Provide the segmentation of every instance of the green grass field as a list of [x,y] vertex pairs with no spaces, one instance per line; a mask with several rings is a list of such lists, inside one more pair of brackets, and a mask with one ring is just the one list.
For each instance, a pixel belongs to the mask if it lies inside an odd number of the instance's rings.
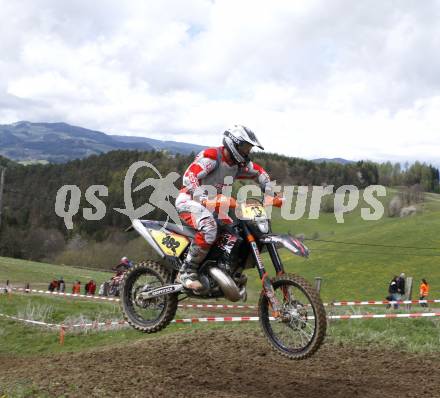
[[0,257],[0,286],[6,283],[8,279],[12,285],[18,287],[24,287],[25,283],[30,283],[31,288],[46,289],[52,279],[63,277],[66,283],[66,292],[70,292],[72,284],[75,280],[79,280],[84,284],[91,279],[97,280],[97,285],[108,279],[112,275],[111,273],[68,266],[64,266],[9,258]]
[[[25,324],[0,317],[0,355],[38,355],[51,353],[90,350],[104,346],[116,346],[122,348],[127,342],[145,339],[151,339],[171,333],[190,333],[196,329],[205,329],[237,328],[245,331],[259,328],[258,322],[242,323],[221,323],[171,324],[158,334],[144,334],[127,327],[104,330],[76,330],[66,332],[64,345],[59,345],[59,331]],[[327,336],[327,342],[338,344],[372,345],[412,352],[440,352],[440,319],[400,319],[378,320],[330,321]],[[33,295],[15,294],[10,297],[0,294],[0,308],[2,313],[45,322],[64,323],[89,322],[93,320],[119,320],[121,315],[118,305],[104,302],[91,302],[73,298],[71,299]],[[177,318],[192,316],[207,316],[206,312],[187,311],[178,309]],[[358,313],[367,309],[344,308],[341,312],[348,313]],[[386,310],[377,308],[372,312],[383,312]]]

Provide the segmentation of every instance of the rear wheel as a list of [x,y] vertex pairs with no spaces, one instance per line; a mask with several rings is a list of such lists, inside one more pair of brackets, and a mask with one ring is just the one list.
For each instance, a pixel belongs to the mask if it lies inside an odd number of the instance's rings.
[[121,304],[124,315],[128,323],[136,329],[146,333],[151,333],[159,331],[168,325],[174,317],[177,309],[177,294],[170,294],[149,299],[142,298],[141,293],[172,283],[172,276],[163,266],[156,262],[152,261],[147,261],[139,263],[126,272],[122,283],[121,296]]
[[108,295],[111,296],[117,296],[119,295],[119,291],[117,286],[112,284],[109,289],[108,291]]
[[306,280],[299,276],[290,274],[283,274],[272,279],[275,295],[281,306],[281,318],[272,318],[270,303],[263,291],[260,297],[259,306],[260,323],[268,340],[277,352],[290,359],[301,360],[313,355],[323,342],[326,332],[327,323],[325,310],[318,293]]

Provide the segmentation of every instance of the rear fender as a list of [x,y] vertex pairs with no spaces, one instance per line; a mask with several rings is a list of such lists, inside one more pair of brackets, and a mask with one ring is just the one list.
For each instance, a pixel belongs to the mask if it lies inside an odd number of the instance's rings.
[[135,230],[146,240],[155,251],[162,259],[165,258],[165,253],[161,250],[159,246],[153,238],[149,230],[140,219],[133,219],[132,221],[132,225]]
[[190,243],[190,239],[187,237],[169,230],[161,224],[155,221],[149,220],[141,220],[135,219],[131,221],[133,227],[150,245],[162,259],[169,257],[179,258],[184,252]]

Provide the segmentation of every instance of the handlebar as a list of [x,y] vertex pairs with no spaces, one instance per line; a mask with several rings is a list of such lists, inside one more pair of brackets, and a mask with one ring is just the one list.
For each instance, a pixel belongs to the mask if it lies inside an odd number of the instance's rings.
[[[218,212],[222,206],[223,209],[235,209],[238,205],[236,199],[231,197],[227,197],[219,193],[214,199],[206,199],[202,201],[202,205],[206,207],[214,209]],[[264,198],[264,206],[272,206],[280,208],[284,202],[284,198],[279,196],[272,197],[268,196]]]
[[218,212],[221,206],[222,207],[227,209],[227,208],[231,209],[232,208],[236,208],[237,206],[237,202],[235,198],[229,197],[224,196],[226,195],[219,194],[213,199],[207,199],[202,201],[202,205],[206,207],[214,209]]
[[270,206],[271,205],[275,207],[281,208],[285,200],[285,198],[278,196],[273,197],[267,196],[264,201],[264,205],[266,206]]

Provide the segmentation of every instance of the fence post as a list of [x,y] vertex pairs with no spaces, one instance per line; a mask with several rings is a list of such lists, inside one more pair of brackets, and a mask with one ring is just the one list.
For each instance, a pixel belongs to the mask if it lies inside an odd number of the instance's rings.
[[26,283],[25,286],[25,293],[30,293],[30,283]]
[[59,343],[60,345],[64,345],[65,333],[65,326],[63,325],[62,324],[60,328]]
[[322,278],[320,277],[315,277],[315,287],[318,293],[320,293],[322,281]]
[[10,300],[12,296],[12,287],[10,286],[10,282],[8,279],[6,282],[6,286],[5,291],[8,295],[8,299]]
[[[406,300],[412,300],[413,282],[413,277],[407,277],[405,283],[405,296]],[[407,310],[411,309],[411,304],[407,304],[406,307]]]

